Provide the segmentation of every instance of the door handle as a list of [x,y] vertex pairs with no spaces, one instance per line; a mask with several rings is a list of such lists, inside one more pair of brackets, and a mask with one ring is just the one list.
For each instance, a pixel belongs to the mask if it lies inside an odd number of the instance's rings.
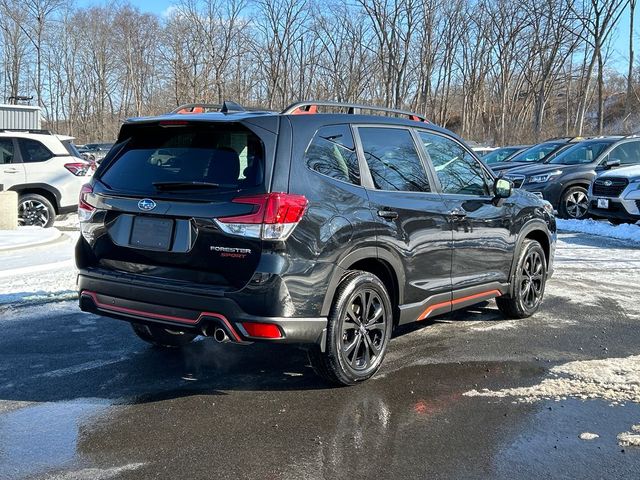
[[6,169],[5,168],[4,173],[19,173],[19,170],[14,168],[12,169]]
[[377,215],[386,220],[393,220],[398,218],[398,214],[396,211],[384,210],[378,210]]
[[463,210],[458,208],[454,208],[454,209],[448,212],[447,215],[448,216],[455,220],[459,220],[464,219],[467,215],[467,213]]

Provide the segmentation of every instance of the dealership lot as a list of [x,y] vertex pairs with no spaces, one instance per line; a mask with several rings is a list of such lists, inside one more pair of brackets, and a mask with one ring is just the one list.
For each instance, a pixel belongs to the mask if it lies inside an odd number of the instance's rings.
[[[373,381],[351,388],[328,388],[305,366],[304,353],[294,348],[244,347],[205,340],[196,342],[177,355],[152,349],[132,336],[128,324],[79,313],[75,301],[3,303],[0,315],[5,332],[0,339],[0,478],[241,478],[251,475],[255,478],[440,478],[531,478],[538,476],[561,478],[633,478],[640,466],[640,448],[619,445],[618,434],[633,433],[632,426],[640,423],[639,343],[637,289],[640,260],[638,244],[588,235],[561,233],[553,275],[542,310],[530,320],[504,321],[492,303],[457,312],[427,324],[405,329],[392,341],[387,361]],[[568,377],[569,383],[585,387],[574,391],[548,388],[555,376],[549,369],[574,362],[580,378]],[[578,438],[584,432],[600,435],[591,441]],[[612,359],[603,367],[588,362],[595,359]],[[40,270],[31,275],[46,277]]]

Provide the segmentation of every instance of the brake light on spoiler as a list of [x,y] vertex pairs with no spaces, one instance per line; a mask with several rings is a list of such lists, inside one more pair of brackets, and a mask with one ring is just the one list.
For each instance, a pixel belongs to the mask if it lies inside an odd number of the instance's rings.
[[282,193],[267,193],[269,194],[239,197],[231,200],[235,203],[254,205],[253,212],[243,215],[217,218],[215,221],[219,228],[229,234],[261,239],[266,240],[286,240],[301,220],[308,205],[307,199],[302,195]]

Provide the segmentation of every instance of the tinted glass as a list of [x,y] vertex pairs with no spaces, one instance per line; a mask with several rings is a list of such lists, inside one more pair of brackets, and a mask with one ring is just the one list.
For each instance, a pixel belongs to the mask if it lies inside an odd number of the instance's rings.
[[81,155],[79,151],[78,151],[76,147],[71,140],[66,140],[61,142],[69,154],[70,155],[76,157],[81,157]]
[[333,178],[358,185],[360,184],[360,175],[357,156],[351,131],[349,125],[336,125],[322,128],[316,133],[305,154],[307,166],[313,170]]
[[577,143],[549,162],[551,164],[565,164],[569,165],[590,163],[596,160],[603,151],[613,143],[613,141],[599,141],[595,142],[585,142]]
[[509,161],[518,162],[532,162],[530,163],[541,162],[547,156],[563,145],[563,143],[544,143],[532,147],[510,158]]
[[501,162],[511,155],[519,150],[520,148],[505,147],[493,151],[483,156],[482,158],[485,163],[489,164]]
[[609,155],[609,160],[619,160],[621,163],[621,165],[625,165],[640,164],[640,142],[634,141],[630,142],[624,143],[614,148]]
[[36,140],[20,138],[18,140],[22,156],[23,163],[29,163],[46,161],[53,157],[53,155],[43,144]]
[[489,195],[489,189],[485,177],[486,173],[479,162],[459,144],[443,136],[422,132],[420,137],[441,184],[443,193],[473,195]]
[[14,149],[13,140],[9,138],[0,138],[0,165],[13,163],[14,155]]
[[199,126],[195,125],[174,127],[142,126],[129,129],[131,136],[123,149],[106,165],[105,169],[100,175],[100,180],[111,188],[134,193],[151,194],[158,192],[153,183],[178,182],[205,182],[215,184],[219,186],[210,188],[215,191],[248,188],[262,184],[264,175],[264,148],[260,138],[242,126],[208,124]]
[[396,191],[407,191],[426,192],[430,191],[428,179],[409,130],[376,127],[359,128],[359,133],[363,147],[364,154],[376,188],[381,190]]

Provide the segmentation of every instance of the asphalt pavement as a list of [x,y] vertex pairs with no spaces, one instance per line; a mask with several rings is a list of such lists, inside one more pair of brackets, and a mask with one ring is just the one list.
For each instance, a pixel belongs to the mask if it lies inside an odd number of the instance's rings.
[[[166,352],[148,346],[133,335],[127,323],[78,312],[76,302],[67,300],[43,304],[5,304],[0,316],[0,479],[99,479],[240,479],[388,479],[640,478],[640,447],[621,446],[617,436],[640,423],[640,414],[634,372],[625,372],[630,391],[597,378],[601,369],[581,368],[598,359],[611,359],[613,368],[640,353],[638,282],[640,278],[640,247],[632,244],[580,234],[562,234],[559,245],[555,275],[549,283],[543,309],[530,320],[504,320],[492,301],[399,331],[392,340],[386,361],[376,378],[352,388],[333,388],[315,377],[302,351],[293,347],[240,346],[199,339],[181,352]],[[601,393],[590,398],[546,390],[544,396],[508,395],[508,389],[530,386],[533,392],[555,375],[551,369],[573,361],[595,383],[624,395],[618,402]],[[591,441],[579,438],[585,431],[599,436]],[[489,391],[484,397],[469,393]]]

